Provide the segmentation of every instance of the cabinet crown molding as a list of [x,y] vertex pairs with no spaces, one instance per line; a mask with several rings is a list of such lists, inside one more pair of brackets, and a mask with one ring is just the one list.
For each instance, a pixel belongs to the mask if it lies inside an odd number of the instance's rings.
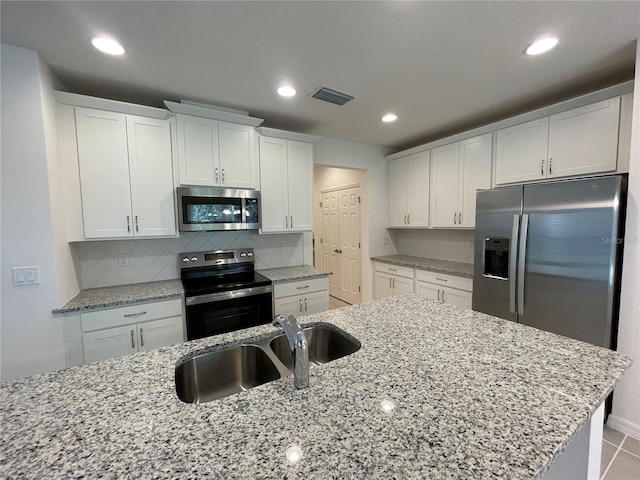
[[171,112],[176,113],[200,117],[254,127],[261,125],[264,120],[259,118],[249,116],[247,112],[237,110],[227,109],[220,107],[192,102],[183,101],[179,102],[164,100],[164,103]]
[[319,137],[311,135],[288,131],[265,127],[260,127],[255,129],[260,135],[264,136],[271,137],[314,144],[319,140]]
[[56,99],[59,103],[64,104],[121,113],[165,120],[174,116],[171,112],[165,109],[135,104],[113,100],[89,96],[67,92],[59,91],[54,91]]

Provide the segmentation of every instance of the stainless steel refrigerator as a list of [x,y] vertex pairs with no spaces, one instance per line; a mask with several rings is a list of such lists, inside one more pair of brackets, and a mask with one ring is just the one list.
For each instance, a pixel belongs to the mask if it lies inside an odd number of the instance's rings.
[[477,192],[474,269],[472,309],[615,350],[618,311],[626,189],[626,178],[621,175],[483,190]]

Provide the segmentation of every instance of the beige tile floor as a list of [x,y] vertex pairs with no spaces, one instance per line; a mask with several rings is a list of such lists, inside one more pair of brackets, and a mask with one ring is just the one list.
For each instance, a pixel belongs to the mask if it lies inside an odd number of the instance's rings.
[[640,480],[640,441],[605,425],[603,433],[603,441],[601,461],[601,480]]
[[349,306],[350,304],[330,295],[329,299],[329,303],[330,309],[340,308],[342,307]]

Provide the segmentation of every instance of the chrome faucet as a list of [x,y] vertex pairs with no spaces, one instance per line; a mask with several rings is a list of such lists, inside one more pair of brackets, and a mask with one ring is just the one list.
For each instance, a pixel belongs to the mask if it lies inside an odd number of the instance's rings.
[[275,326],[281,326],[288,340],[293,357],[294,377],[294,386],[298,389],[307,388],[309,385],[309,356],[308,343],[304,333],[296,318],[292,314],[285,318],[283,315],[277,315],[273,320],[272,324]]

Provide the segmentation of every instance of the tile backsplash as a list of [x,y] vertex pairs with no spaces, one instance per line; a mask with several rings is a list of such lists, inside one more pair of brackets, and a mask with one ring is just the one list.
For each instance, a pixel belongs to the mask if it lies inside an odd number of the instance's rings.
[[[250,247],[254,248],[256,269],[299,265],[304,263],[303,234],[293,234],[261,235],[248,231],[232,231],[228,232],[205,232],[181,233],[179,238],[157,239],[100,241],[83,242],[72,244],[79,262],[82,289],[179,278],[178,253]],[[128,255],[128,266],[119,266],[119,257],[122,253]]]
[[475,232],[472,230],[410,230],[390,229],[391,236],[399,254],[430,258],[467,263],[473,263],[474,249],[474,236]]

